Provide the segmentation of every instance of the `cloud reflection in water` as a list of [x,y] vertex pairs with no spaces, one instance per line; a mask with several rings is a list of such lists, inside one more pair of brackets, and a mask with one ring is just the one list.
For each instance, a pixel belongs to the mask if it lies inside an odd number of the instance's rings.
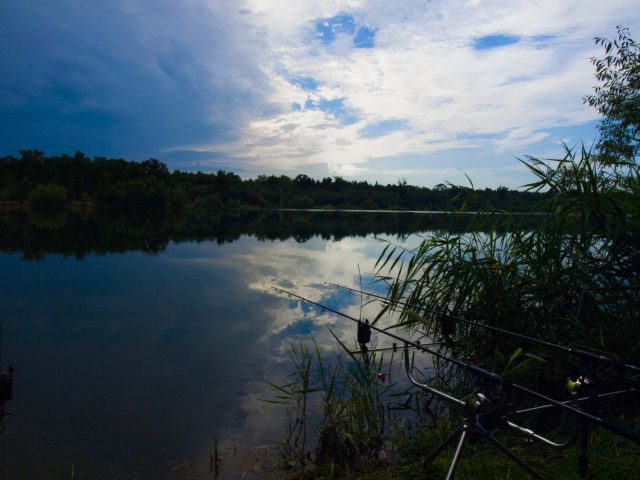
[[[5,440],[8,445],[7,469],[19,478],[37,478],[46,475],[66,475],[72,464],[81,475],[150,475],[158,479],[186,457],[193,469],[207,468],[212,439],[217,435],[223,443],[237,437],[245,447],[282,439],[283,419],[257,398],[270,392],[263,380],[281,381],[291,369],[286,351],[293,342],[315,340],[324,353],[336,356],[339,348],[327,327],[350,345],[354,345],[354,325],[274,293],[271,286],[280,286],[358,317],[361,298],[323,285],[327,281],[356,286],[358,281],[358,264],[363,273],[371,272],[381,246],[372,238],[346,238],[337,242],[315,237],[303,244],[294,241],[264,242],[244,236],[234,243],[219,245],[212,242],[170,244],[166,251],[154,256],[135,252],[117,255],[87,256],[82,262],[52,254],[39,263],[22,262],[16,254],[0,254],[0,267],[5,274],[0,280],[4,298],[0,309],[5,329],[4,360],[16,365],[16,392]],[[375,315],[374,305],[365,308],[365,315]]]

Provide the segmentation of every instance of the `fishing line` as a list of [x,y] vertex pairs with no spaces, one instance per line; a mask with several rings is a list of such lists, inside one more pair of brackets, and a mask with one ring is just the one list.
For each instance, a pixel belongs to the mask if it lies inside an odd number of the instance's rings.
[[[507,391],[513,389],[557,407],[616,434],[640,444],[640,432],[630,428],[604,419],[579,409],[531,389],[518,384],[502,376],[472,364],[455,359],[436,351],[373,325],[369,325],[371,329],[412,347],[430,354],[445,361],[458,366],[486,380],[501,386]],[[354,317],[324,305],[278,287],[272,287],[277,291],[323,309],[358,324],[363,323]]]
[[436,311],[422,306],[418,306],[399,300],[395,302],[391,301],[387,297],[373,293],[329,282],[325,282],[325,284],[350,291],[354,293],[358,293],[370,296],[380,300],[390,305],[397,304],[410,308],[420,309],[427,313],[437,315],[451,320],[465,323],[477,327],[524,340],[528,342],[559,350],[572,355],[612,366],[618,369],[623,368],[640,373],[640,367],[633,365],[611,357],[557,344],[540,339],[515,332],[470,320],[450,314]]
[[[583,402],[593,400],[608,398],[628,393],[638,392],[636,388],[632,387],[628,389],[620,390],[587,396],[575,399],[573,399],[561,402],[566,404],[570,403]],[[517,414],[529,413],[543,410],[551,408],[555,406],[551,404],[544,404],[546,405],[541,405],[524,409],[517,410],[512,413]]]

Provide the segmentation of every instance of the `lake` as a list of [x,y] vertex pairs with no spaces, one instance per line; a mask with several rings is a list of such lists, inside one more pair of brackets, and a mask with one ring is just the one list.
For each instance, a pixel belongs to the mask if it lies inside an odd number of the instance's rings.
[[[222,478],[234,478],[239,469],[249,469],[246,478],[263,476],[274,447],[284,437],[284,411],[259,400],[272,392],[264,380],[282,381],[291,370],[287,352],[290,344],[313,337],[328,355],[339,350],[327,327],[354,345],[354,325],[273,292],[276,285],[357,316],[360,309],[360,297],[322,284],[328,282],[357,286],[361,269],[364,286],[371,282],[375,262],[384,245],[380,240],[415,243],[417,237],[404,237],[439,230],[460,231],[489,229],[493,220],[420,213],[254,212],[204,212],[170,216],[45,214],[0,214],[0,317],[3,332],[2,367],[15,366],[14,393],[0,438],[5,479],[164,478],[213,478],[209,470],[214,438],[218,438],[222,457]],[[227,461],[234,450],[239,459]]]

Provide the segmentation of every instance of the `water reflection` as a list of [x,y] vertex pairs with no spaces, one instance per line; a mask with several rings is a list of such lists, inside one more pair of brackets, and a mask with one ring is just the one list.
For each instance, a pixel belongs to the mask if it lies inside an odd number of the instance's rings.
[[545,217],[535,216],[520,217],[507,227],[502,224],[507,216],[475,215],[452,215],[421,213],[309,211],[190,211],[172,215],[97,214],[93,215],[66,213],[16,213],[0,212],[0,251],[20,253],[24,259],[39,260],[52,253],[81,258],[91,254],[137,251],[156,253],[166,250],[170,242],[213,241],[219,244],[234,242],[247,235],[262,240],[282,240],[293,239],[300,243],[318,238],[324,240],[340,240],[351,237],[365,237],[369,235],[406,235],[430,230],[465,231],[484,231],[498,228],[526,228],[543,221]]
[[[294,300],[272,294],[271,286],[280,286],[357,316],[361,305],[359,297],[323,285],[324,280],[356,286],[359,266],[366,282],[381,248],[379,240],[358,230],[360,224],[349,217],[334,236],[312,216],[307,238],[286,235],[282,240],[266,242],[267,232],[294,230],[292,217],[285,217],[285,225],[248,223],[234,224],[215,223],[218,233],[200,233],[195,226],[180,231],[171,220],[149,220],[131,232],[129,219],[107,226],[96,219],[69,218],[27,226],[4,219],[0,259],[0,314],[4,331],[3,363],[16,366],[14,396],[5,434],[5,478],[69,478],[72,468],[76,478],[192,478],[207,474],[213,437],[228,445],[234,436],[245,449],[282,438],[282,419],[257,398],[269,391],[263,380],[281,381],[291,368],[285,351],[291,342],[312,336],[325,352],[335,352],[337,347],[327,327],[346,340],[353,343],[354,327]],[[420,219],[396,221],[419,226]],[[348,236],[351,223],[355,225],[354,236]],[[66,255],[85,259],[77,262]]]

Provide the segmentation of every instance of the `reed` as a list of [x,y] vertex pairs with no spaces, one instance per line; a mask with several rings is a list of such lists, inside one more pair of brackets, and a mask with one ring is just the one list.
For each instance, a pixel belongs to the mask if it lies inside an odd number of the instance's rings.
[[[578,155],[568,148],[563,159],[545,161],[529,158],[523,162],[538,178],[528,188],[551,191],[550,206],[554,213],[541,225],[531,231],[502,233],[437,234],[424,240],[413,250],[409,251],[390,244],[382,251],[377,264],[379,279],[388,283],[388,302],[382,306],[378,318],[389,313],[399,314],[400,323],[409,329],[420,329],[438,337],[441,320],[438,315],[422,313],[421,308],[437,312],[445,312],[564,344],[577,345],[632,360],[638,360],[639,311],[633,307],[640,299],[640,236],[639,219],[640,191],[637,165],[625,163],[603,165],[593,153],[583,148]],[[493,367],[504,371],[513,351],[530,346],[484,335],[474,327],[458,326],[458,337],[471,340],[469,348],[483,348],[485,356],[494,358]],[[554,357],[542,348],[536,356],[544,358]],[[521,355],[520,361],[530,361],[532,357]]]
[[388,431],[390,417],[386,406],[392,396],[401,396],[405,393],[394,380],[394,362],[393,353],[385,358],[385,354],[371,353],[366,361],[361,355],[355,354],[334,334],[344,353],[331,361],[325,359],[314,340],[312,347],[301,343],[290,348],[289,354],[294,368],[287,383],[280,385],[268,382],[274,394],[264,401],[282,405],[286,408],[288,416],[287,436],[280,448],[284,467],[302,470],[312,465],[323,468],[333,468],[337,465],[352,465],[377,459],[383,447],[385,435]]

